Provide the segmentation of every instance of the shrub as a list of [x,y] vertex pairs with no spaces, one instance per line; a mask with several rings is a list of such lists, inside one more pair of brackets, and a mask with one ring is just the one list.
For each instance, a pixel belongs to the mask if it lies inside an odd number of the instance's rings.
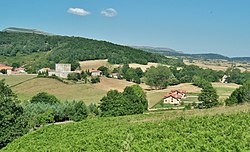
[[54,104],[59,102],[59,100],[53,95],[51,95],[45,92],[40,92],[42,93],[39,93],[31,99],[31,103],[43,103]]

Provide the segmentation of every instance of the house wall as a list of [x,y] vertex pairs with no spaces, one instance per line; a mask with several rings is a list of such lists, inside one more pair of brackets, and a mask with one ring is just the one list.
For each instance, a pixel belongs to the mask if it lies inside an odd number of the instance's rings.
[[167,97],[169,98],[165,98],[164,101],[165,104],[180,104],[180,100],[178,99],[176,99],[172,97]]
[[91,76],[100,76],[102,74],[99,72],[93,72],[92,71]]
[[8,75],[12,74],[12,70],[7,70],[7,75]]
[[68,71],[66,72],[71,71],[71,64],[56,64],[55,70],[57,71],[55,72],[63,72]]
[[49,76],[55,75],[58,76],[56,77],[67,78],[69,73],[74,73],[71,71],[66,72],[68,71],[64,72],[49,72]]

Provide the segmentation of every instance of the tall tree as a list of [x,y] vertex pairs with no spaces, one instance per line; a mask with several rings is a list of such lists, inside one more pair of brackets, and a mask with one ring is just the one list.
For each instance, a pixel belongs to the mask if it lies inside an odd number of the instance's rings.
[[209,85],[209,84],[205,86],[201,92],[202,93],[198,96],[198,100],[204,102],[201,104],[207,108],[210,108],[214,106],[218,105],[219,101],[218,103],[218,99],[219,95],[218,97],[216,90],[211,86],[213,85]]
[[145,78],[146,84],[153,88],[154,87],[156,89],[162,89],[167,87],[169,82],[168,82],[171,77],[173,77],[173,75],[169,68],[164,66],[160,66],[158,67],[152,67],[146,71]]
[[26,133],[27,133],[28,129],[27,128],[27,122],[24,118],[23,115],[23,111],[22,107],[17,105],[16,102],[17,101],[16,96],[12,91],[4,82],[5,81],[0,81],[0,149],[5,146],[16,138],[21,136]]

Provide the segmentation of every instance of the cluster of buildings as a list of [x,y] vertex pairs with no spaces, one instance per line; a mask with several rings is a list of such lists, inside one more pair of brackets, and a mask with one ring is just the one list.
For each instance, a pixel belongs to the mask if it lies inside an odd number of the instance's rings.
[[165,95],[163,101],[163,103],[167,104],[180,105],[181,103],[181,99],[185,99],[186,97],[187,92],[184,90],[171,90],[171,93]]
[[[61,78],[67,78],[68,76],[68,74],[73,73],[79,73],[83,72],[81,70],[71,71],[71,64],[56,64],[55,66],[55,70],[53,70],[49,68],[43,68],[38,71],[38,73],[43,73],[48,72],[48,76],[52,76],[54,75]],[[91,71],[90,69],[91,76],[101,76],[102,72],[103,71],[93,69]]]
[[[0,74],[5,74],[9,75],[14,74],[27,74],[25,70],[25,68],[21,67],[20,68],[16,68],[9,66],[5,64],[0,64]],[[3,72],[4,71],[6,72]]]

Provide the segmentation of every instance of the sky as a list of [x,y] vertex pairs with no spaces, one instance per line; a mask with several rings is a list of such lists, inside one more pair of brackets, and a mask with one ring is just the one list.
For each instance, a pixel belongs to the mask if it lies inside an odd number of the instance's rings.
[[250,0],[0,0],[0,30],[9,27],[16,27],[36,29],[55,34],[73,36],[79,36],[88,38],[108,41],[119,44],[128,45],[166,47],[187,53],[218,53],[232,57],[235,56],[250,56]]

